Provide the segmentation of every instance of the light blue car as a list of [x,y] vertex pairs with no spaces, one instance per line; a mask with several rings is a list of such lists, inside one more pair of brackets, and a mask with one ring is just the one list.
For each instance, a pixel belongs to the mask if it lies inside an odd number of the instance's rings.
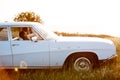
[[58,36],[46,29],[44,29],[43,25],[33,22],[3,22],[5,23],[0,23],[0,68],[11,69],[17,68],[20,69],[33,69],[40,68],[38,69],[49,68],[61,68],[65,67],[68,68],[72,68],[76,71],[86,71],[91,70],[94,66],[99,65],[99,61],[101,61],[115,58],[116,56],[116,48],[112,41],[105,39],[98,38],[84,37],[62,37]]

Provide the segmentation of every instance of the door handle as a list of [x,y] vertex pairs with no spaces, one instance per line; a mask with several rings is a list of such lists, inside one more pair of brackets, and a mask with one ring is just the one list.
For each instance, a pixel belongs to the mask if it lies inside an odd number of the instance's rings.
[[19,44],[12,44],[12,46],[19,46]]

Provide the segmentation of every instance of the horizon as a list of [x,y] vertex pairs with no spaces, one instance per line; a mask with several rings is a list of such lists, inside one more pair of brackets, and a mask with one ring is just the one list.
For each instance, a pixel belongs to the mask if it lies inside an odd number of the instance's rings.
[[[0,18],[0,22],[2,22],[9,21],[7,22],[13,21],[14,17],[19,13],[29,11],[34,12],[41,17],[41,18],[44,22],[44,25],[48,27],[53,31],[68,32],[72,33],[79,32],[77,33],[82,33],[93,34],[91,33],[98,34],[105,34],[120,37],[119,33],[120,21],[120,10],[119,12],[120,4],[119,6],[120,2],[119,0],[102,0],[98,1],[94,0],[88,1],[90,0],[69,0],[69,2],[65,0],[50,0],[52,1],[46,0],[42,0],[36,1],[30,0],[32,1],[26,0],[16,0],[10,1],[12,0],[3,0],[5,1],[0,0],[0,7],[1,13]],[[15,2],[13,4],[13,1]]]

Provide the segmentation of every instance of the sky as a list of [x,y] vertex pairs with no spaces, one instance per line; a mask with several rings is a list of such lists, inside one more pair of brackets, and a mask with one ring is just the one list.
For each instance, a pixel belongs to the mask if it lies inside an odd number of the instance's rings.
[[13,21],[14,18],[18,13],[23,12],[30,11],[34,12],[41,17],[44,22],[44,25],[54,31],[64,32],[79,33],[84,33],[105,34],[120,37],[120,33],[119,29],[120,25],[120,0],[0,0],[0,22],[8,21],[9,22]]

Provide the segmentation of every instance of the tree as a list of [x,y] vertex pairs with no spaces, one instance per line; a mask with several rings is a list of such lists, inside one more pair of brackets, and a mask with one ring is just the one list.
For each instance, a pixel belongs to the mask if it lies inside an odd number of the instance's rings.
[[43,24],[43,22],[39,15],[37,15],[33,12],[20,12],[22,13],[18,13],[18,14],[14,19],[15,22],[38,22],[42,24]]

